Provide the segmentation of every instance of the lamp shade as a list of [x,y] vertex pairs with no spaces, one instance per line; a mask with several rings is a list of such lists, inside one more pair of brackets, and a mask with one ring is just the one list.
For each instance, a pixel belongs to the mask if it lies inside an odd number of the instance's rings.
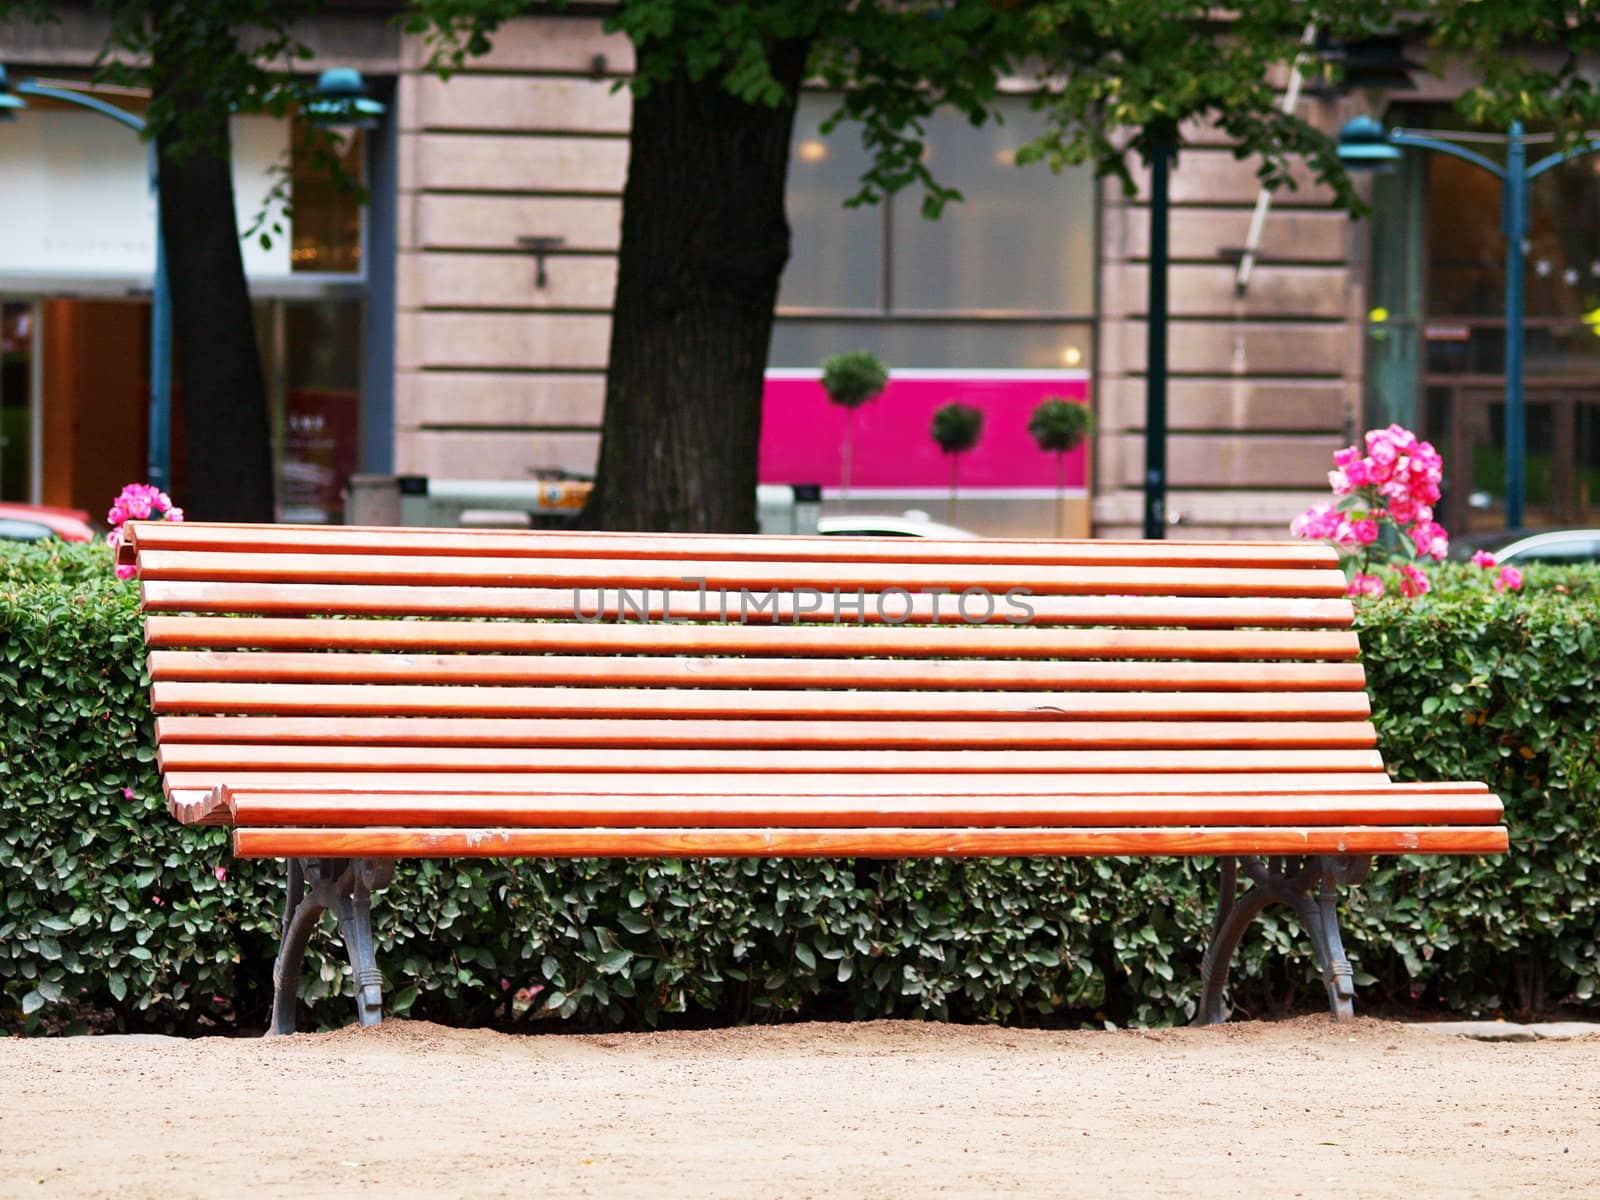
[[1337,153],[1340,161],[1353,170],[1380,168],[1398,162],[1403,152],[1390,141],[1388,133],[1378,121],[1365,115],[1352,118],[1340,130]]
[[327,70],[320,75],[311,100],[305,107],[306,114],[313,123],[326,127],[374,129],[387,107],[368,95],[364,79],[359,71],[352,68],[341,67]]

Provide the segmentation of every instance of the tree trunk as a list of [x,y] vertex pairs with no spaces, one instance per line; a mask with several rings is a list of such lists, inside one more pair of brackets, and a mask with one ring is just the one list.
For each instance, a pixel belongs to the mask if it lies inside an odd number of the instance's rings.
[[[172,302],[174,350],[181,388],[188,468],[185,494],[174,497],[191,519],[226,521],[272,521],[275,515],[269,427],[262,372],[242,258],[232,183],[228,115],[187,79],[188,59],[181,29],[170,29],[170,36],[157,35],[152,65],[157,94],[170,96],[191,113],[211,113],[203,145],[191,136],[178,146],[175,132],[157,138],[160,218],[165,244]],[[186,20],[181,8],[165,18],[175,25]]]
[[756,483],[763,383],[778,285],[791,245],[784,198],[796,94],[804,73],[809,41],[780,42],[770,53],[773,73],[790,98],[777,108],[745,103],[728,93],[714,76],[695,83],[680,74],[634,98],[617,288],[613,313],[602,442],[596,485],[582,523],[599,528],[671,531],[749,532],[756,530]]

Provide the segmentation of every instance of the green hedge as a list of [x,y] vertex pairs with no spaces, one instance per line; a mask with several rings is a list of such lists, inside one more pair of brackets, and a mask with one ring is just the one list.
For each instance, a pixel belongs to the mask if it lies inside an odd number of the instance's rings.
[[[432,861],[403,863],[376,910],[380,962],[391,980],[390,1010],[451,1022],[510,1024],[565,1018],[576,1026],[641,1026],[805,1017],[925,1016],[1025,1024],[1168,1023],[1187,1019],[1216,887],[1211,864],[1197,860],[1021,860],[872,863],[844,861]],[[279,864],[232,860],[222,831],[183,829],[168,817],[159,798],[134,588],[113,580],[104,548],[0,548],[0,1032],[85,1027],[192,1031],[264,1027],[281,892]],[[1515,850],[1503,859],[1386,859],[1350,901],[1346,927],[1368,1007],[1388,1001],[1484,1012],[1593,1002],[1600,971],[1594,945],[1596,719],[1600,708],[1600,650],[1593,627],[1600,572],[1530,570],[1524,595],[1496,598],[1472,568],[1443,571],[1435,596],[1367,603],[1359,617],[1385,756],[1398,778],[1484,778],[1506,799]],[[1249,934],[1233,976],[1240,1009],[1257,1015],[1322,1004],[1320,990],[1291,917],[1276,910]],[[314,946],[303,989],[314,1021],[334,1026],[351,1020],[348,985],[330,924]]]

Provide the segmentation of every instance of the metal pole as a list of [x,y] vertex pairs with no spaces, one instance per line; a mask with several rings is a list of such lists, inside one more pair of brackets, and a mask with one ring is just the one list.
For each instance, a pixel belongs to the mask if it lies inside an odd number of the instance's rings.
[[1524,333],[1524,246],[1528,227],[1526,155],[1522,123],[1513,121],[1509,135],[1503,197],[1503,230],[1507,239],[1505,318],[1505,520],[1507,529],[1521,528],[1524,518],[1526,434],[1523,367]]
[[1160,141],[1152,155],[1148,276],[1145,444],[1144,538],[1159,539],[1166,537],[1167,331],[1167,298],[1170,144]]
[[161,218],[161,202],[158,181],[157,149],[152,140],[150,153],[152,190],[156,201],[156,257],[151,316],[151,350],[147,482],[165,492],[170,488],[170,438],[172,359],[172,326],[171,299]]

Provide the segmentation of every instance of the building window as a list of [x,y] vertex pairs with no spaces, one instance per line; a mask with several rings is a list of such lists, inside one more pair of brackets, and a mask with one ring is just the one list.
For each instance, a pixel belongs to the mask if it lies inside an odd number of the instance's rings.
[[[360,196],[349,184],[365,187],[366,141],[360,130],[312,137],[304,120],[294,122],[291,164],[291,270],[295,273],[325,273],[356,274],[361,271],[364,209]],[[347,183],[339,181],[341,170]]]
[[[1408,151],[1394,173],[1378,177],[1374,189],[1366,380],[1368,421],[1415,425],[1443,451],[1447,482],[1440,517],[1455,532],[1491,531],[1504,525],[1505,253],[1500,182],[1483,169],[1438,152]],[[1530,234],[1525,252],[1526,523],[1532,527],[1600,520],[1600,181],[1600,160],[1585,157],[1542,174],[1530,188]],[[1393,112],[1390,124],[1452,132],[1465,128],[1452,110],[1417,105]],[[1474,149],[1500,161],[1499,147],[1475,144]],[[1551,147],[1535,143],[1529,156],[1537,158]]]
[[1088,368],[1092,351],[1096,269],[1096,187],[1090,168],[1072,168],[1057,176],[1042,166],[1016,167],[1016,150],[1042,131],[1042,120],[1021,96],[1000,102],[1000,118],[975,127],[958,114],[941,110],[926,123],[926,157],[936,177],[964,195],[935,221],[921,217],[921,194],[914,188],[871,207],[845,208],[841,202],[855,191],[869,160],[855,128],[847,123],[825,136],[820,129],[836,102],[826,95],[806,95],[798,108],[788,193],[794,252],[783,276],[771,362],[782,367],[814,366],[839,349],[864,346],[898,366]]

